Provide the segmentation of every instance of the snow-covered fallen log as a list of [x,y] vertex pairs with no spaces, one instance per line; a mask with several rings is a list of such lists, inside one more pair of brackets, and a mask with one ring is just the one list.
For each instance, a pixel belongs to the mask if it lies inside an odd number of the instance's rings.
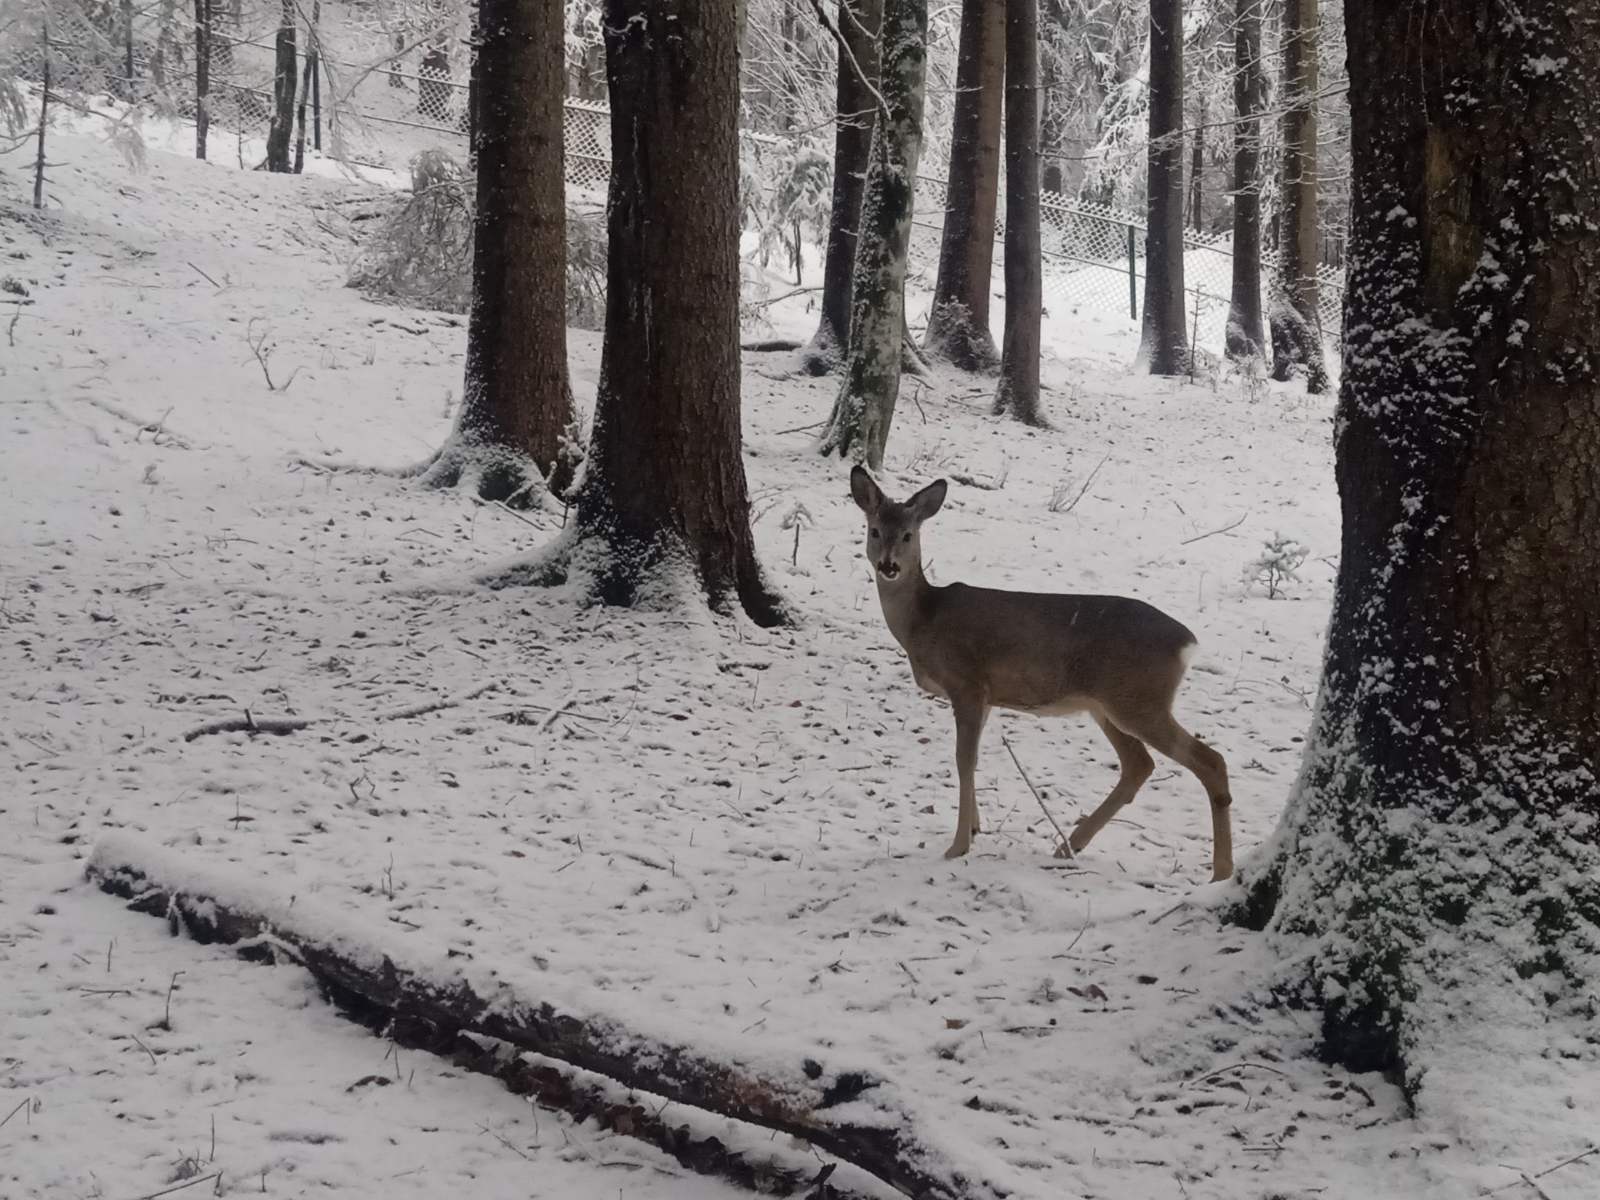
[[[128,899],[133,910],[166,918],[174,934],[185,933],[198,942],[232,945],[242,957],[271,963],[284,956],[304,965],[334,1002],[366,1023],[404,1032],[413,1044],[460,1051],[462,1033],[483,1036],[692,1108],[798,1137],[912,1196],[932,1200],[997,1200],[1014,1190],[925,1141],[903,1096],[875,1071],[826,1065],[817,1058],[769,1053],[755,1043],[709,1052],[669,1034],[646,1032],[648,1016],[625,1023],[586,995],[545,974],[507,972],[435,954],[383,924],[290,893],[264,880],[241,878],[238,870],[193,863],[187,856],[136,837],[114,833],[98,842],[85,873],[102,891]],[[644,1137],[678,1156],[686,1166],[736,1178],[741,1169],[765,1174],[765,1185],[810,1182],[785,1178],[785,1167],[730,1160],[664,1121],[629,1120],[604,1083],[519,1069],[506,1074],[478,1064],[510,1082],[539,1090],[570,1110],[609,1119],[620,1131]]]

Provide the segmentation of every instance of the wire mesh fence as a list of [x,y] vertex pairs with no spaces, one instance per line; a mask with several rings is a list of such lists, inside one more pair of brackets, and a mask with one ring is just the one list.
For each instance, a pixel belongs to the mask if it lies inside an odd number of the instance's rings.
[[[217,138],[237,137],[241,166],[247,141],[261,138],[272,116],[277,30],[284,10],[276,2],[245,12],[242,0],[205,0],[203,9],[172,0],[44,0],[36,26],[9,29],[0,66],[22,80],[41,81],[48,56],[53,90],[86,98],[101,96],[190,120],[203,103]],[[299,29],[295,51],[299,106],[309,107],[307,145],[346,162],[402,171],[415,152],[442,144],[464,159],[471,130],[469,30],[438,25],[419,37],[363,24],[330,0],[326,22]],[[1047,310],[1085,309],[1138,316],[1143,306],[1145,229],[1137,215],[1047,192],[1041,198],[1043,282]],[[1186,308],[1196,345],[1214,352],[1222,347],[1231,290],[1232,256],[1229,236],[1184,233]],[[610,172],[609,111],[602,105],[571,100],[565,106],[565,171],[569,188],[592,202],[602,200]],[[912,280],[931,289],[937,269],[947,191],[944,180],[924,175],[918,183],[909,269]],[[760,195],[772,187],[764,177],[785,154],[785,139],[746,132],[742,185],[746,225],[765,221]],[[1340,331],[1343,269],[1322,267],[1317,311],[1325,338]],[[1004,230],[997,224],[994,287],[1001,292]],[[205,96],[195,82],[201,55],[208,69]],[[1270,280],[1275,256],[1262,252],[1262,273]],[[197,27],[195,12],[206,15],[208,27]]]

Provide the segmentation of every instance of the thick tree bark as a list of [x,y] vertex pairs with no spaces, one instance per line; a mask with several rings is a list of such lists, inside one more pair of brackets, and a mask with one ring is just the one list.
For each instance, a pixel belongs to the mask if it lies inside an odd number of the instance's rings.
[[837,453],[880,467],[898,396],[905,336],[904,289],[918,163],[921,151],[928,17],[926,0],[885,0],[881,93],[889,111],[874,127],[852,286],[851,345],[844,378],[819,447],[824,454]]
[[291,171],[290,144],[294,127],[297,59],[296,50],[296,15],[295,0],[282,0],[280,20],[275,39],[274,104],[268,131],[266,167],[269,171],[285,173]]
[[[1593,991],[1600,955],[1600,385],[1600,163],[1591,140],[1600,115],[1600,13],[1564,0],[1521,0],[1515,21],[1479,0],[1345,0],[1352,117],[1353,193],[1342,390],[1335,434],[1344,533],[1320,698],[1300,776],[1270,852],[1246,876],[1253,920],[1271,923],[1297,961],[1289,988],[1321,1003],[1325,1052],[1357,1069],[1397,1068],[1423,1108],[1479,1097],[1501,1071],[1524,1072],[1530,1047],[1553,1047],[1540,1061],[1541,1088],[1519,1090],[1517,1100],[1561,1109],[1560,1071],[1593,1072]],[[1517,1137],[1545,1127],[1540,1114],[1517,1112]]]
[[875,88],[879,73],[878,33],[882,19],[883,0],[844,0],[839,9],[839,29],[849,50],[839,54],[836,100],[836,131],[829,236],[825,259],[820,324],[803,360],[811,374],[827,374],[842,362],[849,349],[851,292],[857,236],[877,103],[867,82]]
[[996,413],[1009,413],[1023,423],[1040,427],[1046,423],[1041,410],[1040,377],[1042,302],[1042,273],[1040,219],[1040,118],[1038,0],[1006,0],[1007,27],[1006,31],[1005,100],[1007,187],[1004,260],[1005,285],[1004,354],[994,408]]
[[1192,144],[1188,201],[1190,223],[1197,232],[1203,232],[1204,226],[1203,206],[1204,188],[1205,139],[1207,119],[1207,109],[1203,93],[1199,98],[1197,123],[1192,135]]
[[463,398],[456,429],[422,480],[430,486],[471,485],[482,498],[529,504],[540,502],[546,485],[559,494],[568,489],[574,464],[568,440],[575,417],[567,365],[565,309],[566,220],[563,155],[563,52],[561,10],[555,5],[514,0],[480,0],[477,69],[481,87],[473,258],[473,284]]
[[1295,365],[1305,366],[1308,391],[1318,395],[1330,385],[1324,362],[1319,315],[1317,267],[1319,250],[1317,113],[1319,21],[1318,0],[1283,0],[1283,116],[1281,200],[1278,276],[1275,286],[1271,316],[1275,379],[1288,380]]
[[[376,1028],[395,1026],[406,1040],[438,1050],[454,1044],[462,1031],[485,1036],[687,1106],[799,1137],[911,1195],[937,1200],[999,1200],[1004,1193],[988,1180],[961,1172],[943,1151],[922,1141],[889,1082],[861,1070],[830,1071],[811,1058],[775,1073],[717,1059],[691,1046],[638,1035],[601,1014],[585,1014],[519,992],[489,971],[460,967],[442,978],[370,943],[358,928],[344,927],[336,913],[256,885],[240,895],[234,875],[187,863],[173,872],[165,851],[116,837],[98,845],[86,873],[102,891],[130,900],[130,909],[166,919],[173,934],[186,933],[199,943],[237,945],[240,957],[271,964],[281,955],[303,966],[330,999],[350,1015]],[[508,1072],[512,1078],[553,1094],[576,1086],[579,1104],[634,1133],[633,1123],[603,1100],[602,1087],[535,1072]],[[729,1163],[710,1146],[687,1147],[687,1165],[721,1174],[752,1165]],[[780,1173],[767,1181],[793,1184]]]
[[999,357],[989,325],[995,224],[998,204],[1002,94],[1010,86],[1006,65],[1007,0],[963,0],[949,171],[939,265],[924,349],[966,371],[992,370]]
[[1236,361],[1265,356],[1261,287],[1260,165],[1263,115],[1267,103],[1266,79],[1261,60],[1261,0],[1236,0],[1234,66],[1235,127],[1232,190],[1233,217],[1232,286],[1225,340],[1226,355]]
[[1153,375],[1183,374],[1188,355],[1184,306],[1182,118],[1183,110],[1183,37],[1181,0],[1150,0],[1150,78],[1146,271],[1143,321],[1139,360]]
[[613,155],[609,197],[605,338],[589,460],[577,503],[576,538],[540,568],[548,580],[578,576],[590,599],[625,605],[665,594],[678,599],[698,588],[717,612],[741,608],[759,624],[776,625],[786,614],[763,578],[755,553],[741,449],[740,413],[737,11],[734,0],[606,0],[604,14]]

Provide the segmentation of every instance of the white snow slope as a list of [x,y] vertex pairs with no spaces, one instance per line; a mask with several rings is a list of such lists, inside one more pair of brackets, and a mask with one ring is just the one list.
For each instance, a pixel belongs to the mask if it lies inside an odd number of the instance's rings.
[[[540,545],[561,514],[514,517],[383,475],[320,471],[301,457],[397,466],[423,458],[447,433],[465,345],[460,319],[372,305],[341,286],[364,184],[240,172],[157,152],[137,175],[91,137],[56,134],[45,216],[25,210],[18,171],[0,176],[0,272],[28,294],[0,293],[0,1169],[0,1197],[140,1197],[201,1178],[215,1195],[710,1197],[738,1195],[633,1142],[574,1123],[339,1020],[297,967],[262,968],[178,938],[82,882],[83,856],[104,833],[134,834],[202,867],[380,925],[424,962],[455,957],[707,1050],[790,1064],[806,1053],[880,1072],[913,1099],[926,1137],[1026,1197],[1448,1196],[1518,1179],[1495,1153],[1407,1118],[1395,1087],[1315,1063],[1312,1019],[1253,1002],[1276,962],[1259,937],[1217,924],[1208,904],[1209,817],[1196,781],[1167,765],[1072,870],[1051,858],[1052,832],[999,740],[1003,732],[1064,825],[1111,787],[1115,758],[1089,722],[997,717],[979,768],[986,832],[968,860],[942,860],[956,814],[949,714],[918,692],[879,615],[842,466],[809,452],[833,384],[792,375],[789,354],[746,356],[747,457],[761,553],[804,621],[780,633],[691,613],[580,609],[561,593],[467,587],[475,569]],[[1129,376],[1136,332],[1123,320],[1056,313],[1047,334],[1048,433],[989,417],[987,385],[951,375],[905,389],[886,478],[895,492],[950,470],[1005,486],[959,486],[924,535],[936,580],[1139,594],[1189,623],[1203,640],[1179,716],[1229,757],[1240,851],[1265,839],[1285,798],[1309,715],[1337,545],[1327,400]],[[1245,586],[1242,570],[1276,531],[1307,541],[1314,554],[1284,600]],[[321,719],[289,737],[184,733],[244,713]],[[592,396],[599,341],[573,334],[574,387]],[[472,700],[409,719],[394,710],[493,684]],[[795,544],[779,522],[798,500],[816,519]],[[810,332],[799,298],[774,316],[779,329]],[[272,390],[248,342],[265,334]]]

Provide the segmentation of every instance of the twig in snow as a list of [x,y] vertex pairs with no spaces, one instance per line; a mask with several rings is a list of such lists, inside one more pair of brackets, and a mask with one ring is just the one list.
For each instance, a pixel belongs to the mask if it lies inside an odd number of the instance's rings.
[[4,1119],[0,1119],[0,1127],[2,1127],[25,1108],[33,1103],[33,1097],[29,1096],[24,1099],[10,1111]]
[[1242,524],[1249,516],[1248,511],[1237,520],[1225,526],[1182,540],[1179,545],[1186,545],[1232,530]]
[[533,1162],[532,1157],[498,1133],[484,1125],[479,1124],[478,1128],[484,1133],[492,1137],[501,1144],[527,1161]]
[[214,287],[221,291],[222,286],[211,276],[191,261],[186,263],[197,273]]
[[378,716],[377,720],[399,720],[413,718],[460,705],[491,691],[498,690],[502,683],[498,680],[491,680],[485,683],[453,697],[421,702],[389,711]]
[[219,1171],[203,1177],[197,1177],[156,1192],[150,1193],[134,1198],[134,1200],[153,1200],[204,1183],[220,1181],[223,1172]]
[[262,370],[269,391],[278,392],[287,390],[302,368],[296,367],[281,385],[275,384],[270,374],[269,360],[274,348],[266,344],[271,329],[265,327],[258,333],[254,330],[259,318],[252,318],[247,327],[246,341]]
[[1070,503],[1058,505],[1052,501],[1051,510],[1063,514],[1070,513],[1081,500],[1096,476],[1109,458],[1109,451],[1090,473]]
[[1277,1068],[1262,1063],[1250,1062],[1241,1062],[1223,1068],[1192,1080],[1186,1082],[1184,1086],[1196,1086],[1235,1071],[1250,1069],[1261,1070],[1287,1078],[1287,1073]]
[[1031,781],[1005,734],[1001,733],[1001,740],[1011,757],[1023,780],[1033,794],[1041,809],[1061,839],[1061,846],[1065,847],[1068,859],[1075,859],[1076,855],[1066,834],[1046,807],[1041,794]]
[[564,714],[577,700],[577,693],[575,689],[544,717],[537,729],[537,733],[541,736],[545,735],[556,720]]
[[[1600,1145],[1596,1145],[1568,1157],[1534,1174],[1530,1178],[1527,1173],[1519,1170],[1520,1179],[1486,1191],[1483,1195],[1490,1195],[1513,1188],[1520,1182],[1526,1182],[1537,1191],[1539,1186],[1532,1181],[1548,1176],[1568,1166],[1573,1165],[1600,1153]],[[1509,1170],[1518,1170],[1517,1168],[1505,1167]]]
[[244,718],[229,718],[208,723],[184,734],[184,742],[191,742],[202,736],[219,733],[236,732],[263,733],[282,735],[298,732],[314,724],[314,720],[293,718],[255,718],[246,710]]

